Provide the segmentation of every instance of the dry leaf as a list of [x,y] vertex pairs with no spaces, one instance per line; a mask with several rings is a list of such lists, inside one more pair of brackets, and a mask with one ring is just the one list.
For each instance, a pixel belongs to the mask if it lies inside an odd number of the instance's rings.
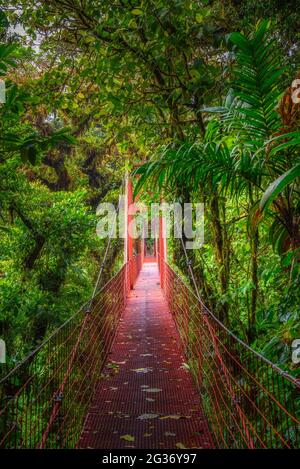
[[138,369],[134,369],[130,370],[133,371],[137,373],[146,373],[151,372],[154,370],[151,368],[139,368]]
[[115,363],[108,363],[106,366],[106,368],[113,369],[119,369],[119,365]]
[[183,417],[180,415],[168,415],[166,416],[160,417],[161,420],[170,419],[178,420],[179,419]]
[[110,380],[111,378],[112,377],[108,374],[101,373],[100,376],[100,380]]
[[180,449],[186,449],[186,446],[182,443],[178,442],[177,444],[176,442],[176,447]]
[[147,388],[142,390],[145,392],[154,393],[162,392],[161,391],[163,390],[160,388]]
[[142,420],[146,420],[156,418],[158,417],[158,414],[151,413],[149,414],[143,414],[136,418]]

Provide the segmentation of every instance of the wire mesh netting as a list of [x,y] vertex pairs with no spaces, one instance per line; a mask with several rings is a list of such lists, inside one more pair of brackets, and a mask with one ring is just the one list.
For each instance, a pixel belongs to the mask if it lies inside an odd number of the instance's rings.
[[300,448],[300,382],[281,370],[232,334],[205,306],[168,264],[164,263],[161,267],[163,270],[164,290],[179,333],[189,367],[192,372],[201,397],[202,405],[209,420],[212,432],[219,448]]
[[123,266],[119,272],[103,286],[96,296],[67,321],[30,355],[4,378],[0,382],[1,409],[0,414],[0,448],[70,448],[75,447],[79,439],[85,417],[93,395],[96,382],[100,377],[102,368],[113,341],[120,316],[123,311],[130,286],[130,280],[134,283],[141,265],[140,256],[136,256]]

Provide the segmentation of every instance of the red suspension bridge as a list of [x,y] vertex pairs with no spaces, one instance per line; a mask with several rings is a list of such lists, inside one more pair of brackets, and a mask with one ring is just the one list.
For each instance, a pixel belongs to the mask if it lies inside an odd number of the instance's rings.
[[[125,262],[120,271],[103,286],[95,290],[92,299],[58,329],[21,363],[1,380],[0,443],[1,448],[265,448],[300,448],[300,383],[234,336],[206,307],[197,293],[166,262],[166,246],[162,234],[162,218],[159,238],[156,242],[155,257],[145,257],[144,243],[139,243],[138,252],[134,253],[133,241],[129,236],[125,243]],[[133,200],[130,183],[127,189],[128,204]]]

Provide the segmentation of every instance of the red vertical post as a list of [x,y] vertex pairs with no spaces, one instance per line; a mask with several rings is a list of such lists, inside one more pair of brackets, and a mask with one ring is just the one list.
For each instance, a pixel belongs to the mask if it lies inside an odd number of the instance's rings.
[[130,285],[130,289],[134,288],[133,287],[133,239],[130,232],[129,227],[134,216],[130,212],[130,207],[133,202],[133,192],[132,181],[127,177],[126,186],[127,208],[126,233],[125,238],[126,246],[127,260],[129,271],[129,276],[128,274]]
[[156,245],[156,260],[158,265],[158,269],[160,267],[159,262],[159,239],[158,237],[155,241]]
[[159,261],[160,279],[160,283],[162,290],[164,287],[164,270],[165,254],[164,233],[164,227],[163,218],[160,214],[159,221]]
[[141,265],[143,265],[145,256],[145,239],[143,236],[140,242],[141,244]]

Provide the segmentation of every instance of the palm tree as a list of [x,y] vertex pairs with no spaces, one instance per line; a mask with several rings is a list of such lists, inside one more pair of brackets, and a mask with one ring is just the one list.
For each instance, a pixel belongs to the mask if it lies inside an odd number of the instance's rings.
[[193,144],[186,142],[179,147],[169,146],[161,150],[157,158],[143,165],[137,171],[140,177],[136,190],[140,190],[143,185],[154,182],[166,191],[168,187],[186,187],[192,192],[199,191],[208,203],[215,232],[215,246],[216,260],[220,269],[220,282],[226,291],[227,284],[223,277],[229,275],[228,242],[224,225],[220,224],[220,200],[225,196],[235,200],[238,205],[241,198],[246,198],[248,206],[248,231],[251,242],[251,274],[253,286],[248,324],[248,341],[252,341],[255,335],[256,309],[258,286],[258,273],[259,224],[263,219],[269,228],[270,238],[276,251],[282,256],[288,252],[298,259],[300,242],[299,223],[300,210],[298,185],[300,172],[298,148],[300,141],[300,133],[297,129],[297,111],[291,103],[291,87],[284,93],[283,75],[285,71],[280,65],[275,38],[268,22],[262,21],[257,27],[251,36],[247,37],[239,33],[233,33],[228,37],[228,41],[235,55],[235,64],[232,70],[230,88],[223,106],[201,109],[208,116],[214,115],[217,117],[208,117],[205,134],[201,141]]

